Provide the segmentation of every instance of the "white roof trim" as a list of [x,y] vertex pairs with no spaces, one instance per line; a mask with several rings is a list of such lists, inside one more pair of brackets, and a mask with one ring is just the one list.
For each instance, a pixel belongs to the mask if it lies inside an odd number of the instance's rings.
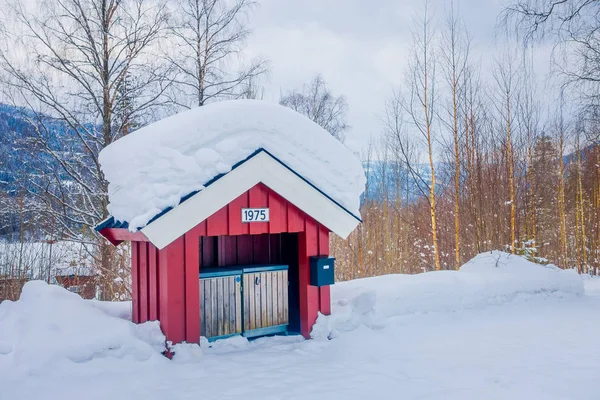
[[320,223],[341,237],[346,238],[360,222],[358,218],[354,216],[263,150],[213,183],[141,229],[141,231],[158,249],[162,249],[260,182],[264,184]]

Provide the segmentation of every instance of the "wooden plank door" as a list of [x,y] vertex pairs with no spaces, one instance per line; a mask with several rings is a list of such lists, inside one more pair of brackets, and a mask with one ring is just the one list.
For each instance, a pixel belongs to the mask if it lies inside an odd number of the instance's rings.
[[200,315],[201,335],[210,338],[224,336],[228,336],[242,333],[242,308],[241,279],[240,275],[209,278],[204,278],[200,280]]
[[259,272],[244,274],[243,279],[244,305],[244,332],[269,327],[288,324],[288,270],[279,270],[277,271]]

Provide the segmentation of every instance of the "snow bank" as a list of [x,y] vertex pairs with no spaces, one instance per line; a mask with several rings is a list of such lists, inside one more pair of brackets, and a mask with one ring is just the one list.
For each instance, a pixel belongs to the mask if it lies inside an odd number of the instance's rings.
[[137,325],[123,319],[112,316],[90,302],[58,286],[49,285],[42,281],[30,281],[24,287],[19,300],[15,302],[7,301],[0,303],[0,370],[29,374],[56,367],[63,363],[84,363],[109,357],[130,359],[136,361],[146,361],[152,359],[159,363],[164,357],[160,354],[164,349],[165,338],[160,329],[159,324],[155,321]]
[[116,220],[129,222],[131,231],[144,226],[150,219],[166,208],[177,205],[182,197],[194,191],[203,189],[202,185],[218,175],[229,171],[232,166],[248,157],[259,148],[267,150],[350,211],[358,216],[359,200],[365,186],[365,176],[361,163],[353,153],[318,125],[295,111],[273,103],[253,100],[235,100],[220,102],[189,110],[149,125],[115,142],[103,150],[100,155],[102,169],[109,183],[109,211]]
[[385,325],[387,318],[398,316],[432,312],[448,312],[499,304],[522,298],[534,296],[548,296],[581,295],[585,292],[582,280],[575,270],[562,270],[553,265],[541,265],[530,262],[524,258],[497,251],[480,254],[461,267],[459,271],[440,271],[414,275],[388,275],[345,282],[332,286],[332,316],[320,316],[312,332],[313,338],[322,338],[336,336],[338,332],[352,330],[362,324],[375,329]]
[[132,301],[101,301],[93,299],[88,300],[90,305],[101,310],[105,313],[113,317],[114,317],[131,321],[132,317]]

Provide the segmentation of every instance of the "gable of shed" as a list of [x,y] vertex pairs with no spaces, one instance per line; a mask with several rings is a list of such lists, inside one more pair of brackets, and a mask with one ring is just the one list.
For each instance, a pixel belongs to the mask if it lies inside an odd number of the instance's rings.
[[[296,208],[312,218],[317,222],[344,238],[360,223],[360,218],[354,215],[322,191],[303,178],[269,153],[263,150],[256,153],[224,175],[218,177],[204,189],[194,194],[177,206],[165,212],[142,229],[141,233],[156,246],[161,249],[199,224],[237,199],[244,193],[260,183],[290,203]],[[248,226],[260,226],[262,223],[253,223]],[[268,204],[269,208],[278,207],[274,204]],[[234,218],[241,219],[241,213]],[[249,195],[249,201],[253,198]]]

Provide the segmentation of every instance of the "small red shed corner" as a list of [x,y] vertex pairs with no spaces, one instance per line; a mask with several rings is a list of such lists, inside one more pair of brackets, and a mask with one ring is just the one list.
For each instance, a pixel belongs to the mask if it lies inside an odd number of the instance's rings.
[[217,175],[203,184],[203,188],[187,195],[175,206],[163,210],[142,226],[131,230],[129,224],[110,217],[96,227],[97,231],[115,245],[125,241],[131,241],[133,323],[158,320],[168,341],[198,343],[202,335],[211,340],[236,335],[251,337],[280,333],[298,333],[308,338],[319,313],[330,315],[330,286],[333,282],[334,262],[329,256],[329,233],[334,232],[345,239],[360,222],[360,218],[327,193],[264,148],[259,148],[233,166],[228,172]]

